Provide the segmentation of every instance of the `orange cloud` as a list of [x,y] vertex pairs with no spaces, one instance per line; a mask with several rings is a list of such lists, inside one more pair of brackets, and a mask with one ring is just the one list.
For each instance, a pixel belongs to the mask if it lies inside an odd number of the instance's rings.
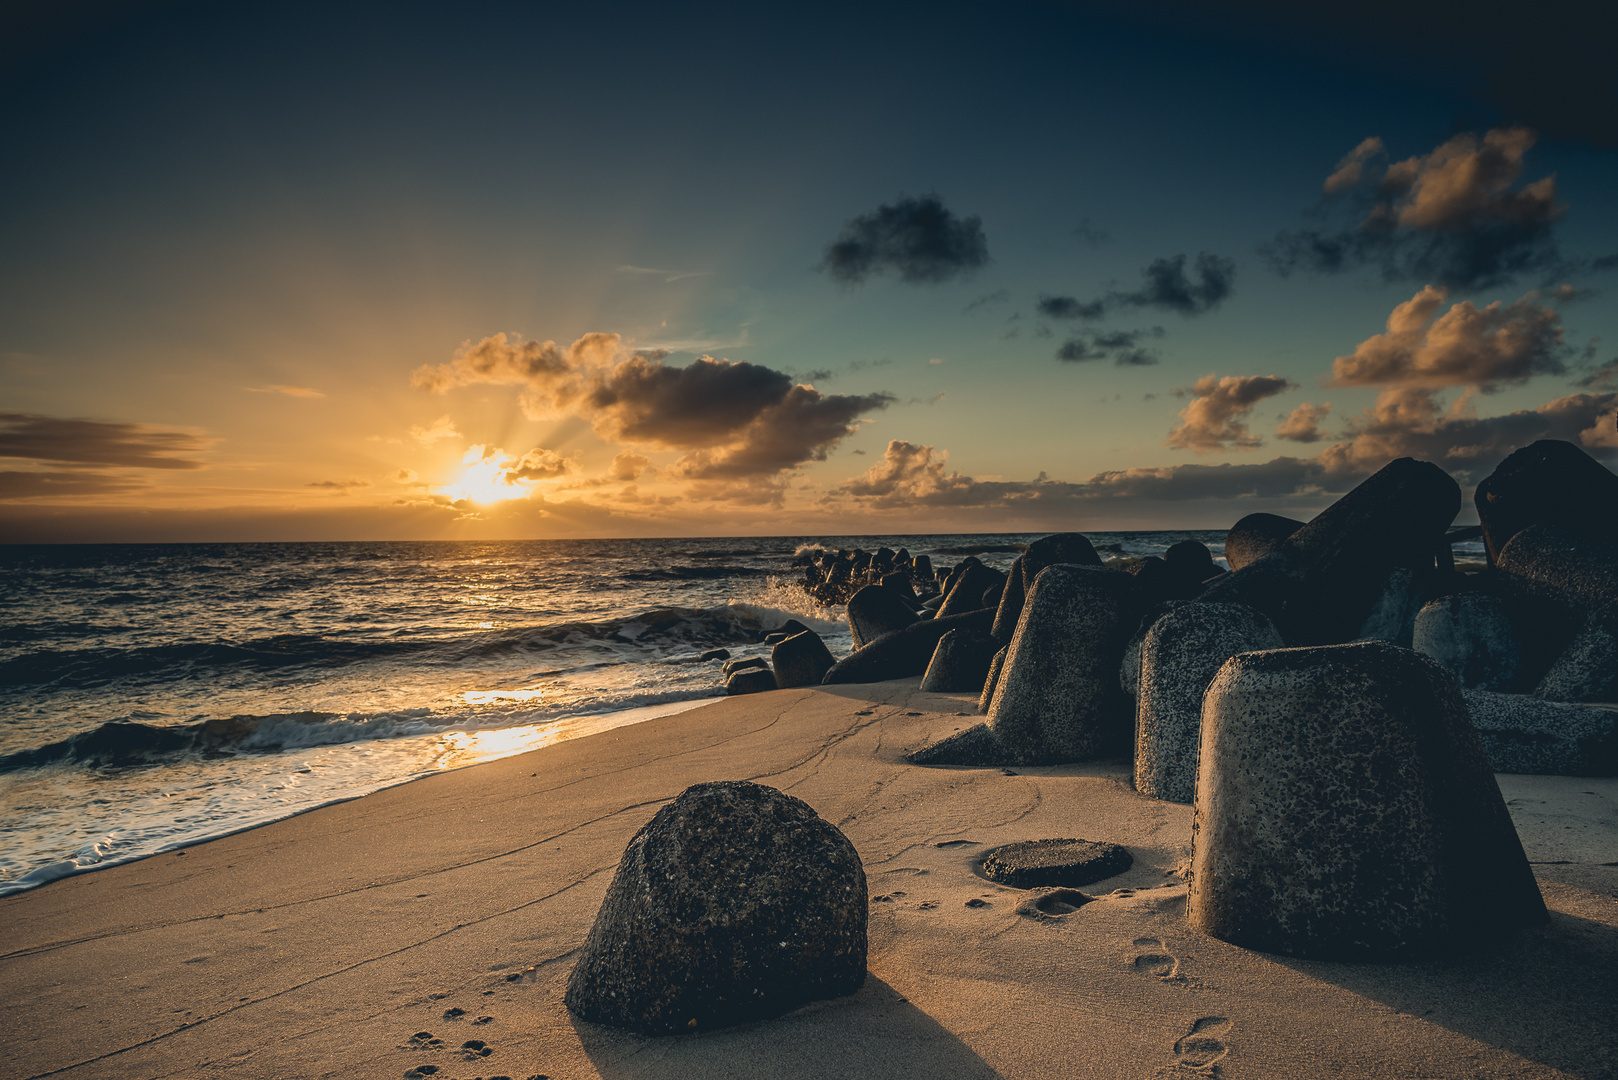
[[1193,399],[1180,413],[1180,422],[1169,433],[1165,445],[1201,453],[1208,453],[1231,448],[1247,449],[1261,445],[1261,440],[1251,434],[1245,422],[1253,407],[1264,399],[1295,388],[1290,380],[1277,376],[1227,376],[1222,378],[1210,374],[1199,379],[1192,389]]

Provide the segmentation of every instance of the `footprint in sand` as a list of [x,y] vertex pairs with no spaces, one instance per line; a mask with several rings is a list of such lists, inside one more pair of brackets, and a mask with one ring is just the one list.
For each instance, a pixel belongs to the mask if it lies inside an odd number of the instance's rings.
[[981,842],[960,839],[937,842],[934,846],[940,849],[951,849],[966,846],[979,846]]
[[1031,891],[1018,905],[1015,910],[1018,915],[1039,920],[1056,920],[1075,912],[1085,904],[1091,902],[1094,898],[1075,889],[1065,888],[1051,888]]
[[1215,1064],[1227,1056],[1230,1050],[1222,1038],[1231,1031],[1232,1023],[1228,1018],[1217,1016],[1209,1016],[1195,1019],[1189,1033],[1175,1043],[1173,1050],[1175,1058],[1172,1068],[1176,1071],[1186,1069],[1214,1073],[1218,1071]]
[[1166,951],[1160,939],[1148,937],[1136,938],[1133,943],[1136,948],[1143,950],[1132,959],[1131,967],[1135,972],[1154,976],[1167,981],[1178,977],[1179,963],[1178,959]]

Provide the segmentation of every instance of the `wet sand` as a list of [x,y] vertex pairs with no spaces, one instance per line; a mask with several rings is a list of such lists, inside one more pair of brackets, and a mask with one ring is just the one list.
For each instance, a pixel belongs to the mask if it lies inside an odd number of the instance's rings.
[[[12,1076],[299,1078],[303,1077],[808,1078],[1392,1078],[1618,1077],[1618,779],[1499,776],[1552,915],[1549,925],[1420,962],[1380,965],[1307,962],[1247,951],[1192,931],[1184,917],[1191,809],[1136,795],[1125,762],[1015,769],[914,767],[902,756],[974,721],[967,696],[922,694],[912,681],[783,691],[735,699],[395,788],[190,849],[53,883],[0,902],[0,1048]],[[561,1004],[567,976],[627,841],[661,805],[693,782],[750,778],[796,794],[849,835],[865,862],[871,895],[869,979],[861,992],[763,1023],[692,1036],[645,1038],[575,1021]],[[997,843],[1076,836],[1128,845],[1135,866],[1084,891],[1100,898],[1080,906],[995,885],[974,874],[975,860]]]

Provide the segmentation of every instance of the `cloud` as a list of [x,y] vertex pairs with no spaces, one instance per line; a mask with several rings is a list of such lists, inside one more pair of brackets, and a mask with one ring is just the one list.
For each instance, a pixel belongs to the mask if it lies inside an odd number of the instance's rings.
[[1002,289],[977,297],[966,305],[962,312],[970,312],[979,308],[999,305],[1010,301],[1011,295],[1008,289]]
[[1532,294],[1504,307],[1499,301],[1481,309],[1465,300],[1434,319],[1449,294],[1443,289],[1428,285],[1411,299],[1395,307],[1387,321],[1387,331],[1363,341],[1352,354],[1334,359],[1331,386],[1404,386],[1433,388],[1473,385],[1489,393],[1503,384],[1520,384],[1537,374],[1563,374],[1565,349],[1558,313],[1535,302]]
[[1345,157],[1322,185],[1329,207],[1359,220],[1353,225],[1332,230],[1285,231],[1261,251],[1272,267],[1283,275],[1298,271],[1334,273],[1369,265],[1378,268],[1386,281],[1424,280],[1451,287],[1478,288],[1504,284],[1521,275],[1563,266],[1550,230],[1567,209],[1557,199],[1554,175],[1515,187],[1537,135],[1525,127],[1491,129],[1480,139],[1471,133],[1459,133],[1427,154],[1383,165],[1386,150],[1380,138],[1367,138]]
[[93,471],[60,472],[0,470],[0,502],[38,498],[78,498],[86,496],[125,494],[140,490],[145,486],[140,481]]
[[325,480],[307,483],[306,487],[329,490],[343,494],[352,489],[370,487],[371,483],[366,480],[355,478],[345,480]]
[[452,420],[447,413],[434,420],[430,425],[412,425],[409,432],[416,440],[424,445],[429,445],[441,439],[456,438],[461,437]]
[[1095,226],[1089,218],[1084,218],[1072,231],[1073,235],[1092,247],[1100,246],[1109,242],[1112,238],[1109,233]]
[[0,413],[0,457],[80,465],[99,465],[162,470],[191,470],[205,467],[202,461],[173,455],[206,451],[216,440],[141,424],[58,418],[26,413]]
[[1055,353],[1057,359],[1066,362],[1076,363],[1111,359],[1116,366],[1147,366],[1156,364],[1160,359],[1156,352],[1142,346],[1141,342],[1150,338],[1160,338],[1165,334],[1160,326],[1145,330],[1100,332],[1094,331],[1082,332],[1069,339]]
[[630,482],[637,480],[651,463],[649,458],[629,451],[620,451],[613,459],[609,467],[607,475],[611,480]]
[[1133,292],[1115,292],[1109,295],[1109,301],[1122,306],[1159,308],[1174,311],[1187,316],[1202,314],[1217,308],[1232,292],[1235,269],[1234,260],[1203,251],[1197,256],[1195,282],[1185,272],[1185,254],[1154,260],[1142,273],[1145,280],[1141,288]]
[[937,194],[919,197],[903,197],[893,204],[879,206],[876,211],[851,219],[836,239],[827,248],[819,268],[841,282],[858,284],[871,275],[893,272],[905,283],[939,283],[980,268],[989,262],[985,233],[977,216],[959,218],[946,208]]
[[416,483],[419,479],[419,475],[415,470],[409,469],[399,469],[394,474],[392,478],[396,483],[405,484],[411,484]]
[[509,484],[519,481],[537,481],[555,479],[575,471],[577,467],[574,461],[548,449],[535,447],[527,452],[504,472],[504,481]]
[[1295,408],[1278,426],[1275,433],[1280,438],[1301,443],[1314,443],[1326,438],[1319,425],[1330,411],[1332,406],[1329,402],[1318,405],[1304,403]]
[[901,440],[890,440],[881,461],[873,465],[864,473],[845,482],[832,494],[849,496],[882,507],[925,506],[974,506],[997,501],[1025,485],[980,481],[960,474],[947,472],[948,451],[935,451],[931,445],[920,445]]
[[1277,376],[1225,376],[1208,375],[1199,379],[1192,388],[1193,398],[1180,413],[1180,422],[1169,433],[1164,445],[1206,453],[1229,449],[1250,449],[1262,444],[1260,439],[1252,435],[1244,422],[1259,401],[1297,387],[1290,380]]
[[617,272],[635,276],[655,276],[662,277],[665,283],[670,283],[688,278],[705,276],[710,272],[702,271],[676,271],[630,265],[623,265],[616,267]]
[[1067,296],[1046,295],[1040,297],[1036,304],[1036,311],[1043,316],[1056,319],[1080,319],[1091,320],[1103,317],[1106,311],[1106,303],[1101,300],[1082,302],[1075,297]]
[[563,350],[553,342],[533,342],[498,334],[462,348],[449,364],[417,369],[414,384],[441,393],[455,386],[477,383],[518,384],[524,410],[533,418],[564,412],[588,420],[597,434],[607,441],[688,451],[672,468],[671,475],[700,479],[767,474],[825,458],[830,449],[854,431],[857,418],[893,403],[891,394],[826,395],[778,371],[759,365],[704,356],[681,368],[666,364],[662,352],[625,354],[619,335],[598,333],[584,336]]
[[262,393],[275,393],[298,398],[322,398],[326,396],[323,392],[310,388],[290,385],[273,384],[263,387],[250,387],[246,388],[249,392]]
[[1618,355],[1610,360],[1590,370],[1576,381],[1575,385],[1585,389],[1618,389]]

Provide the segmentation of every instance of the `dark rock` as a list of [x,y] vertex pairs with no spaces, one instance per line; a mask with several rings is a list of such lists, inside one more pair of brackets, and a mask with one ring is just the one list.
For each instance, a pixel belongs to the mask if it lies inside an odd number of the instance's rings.
[[841,660],[828,672],[823,682],[827,684],[877,682],[920,675],[924,673],[940,638],[951,630],[964,627],[986,633],[991,625],[993,612],[986,609],[960,615],[922,620],[873,640]]
[[1412,647],[1415,620],[1425,598],[1423,585],[1414,570],[1403,566],[1393,568],[1386,576],[1377,597],[1355,636],[1355,640],[1382,640],[1407,648]]
[[948,632],[940,638],[921,682],[920,689],[929,692],[950,693],[980,690],[998,646],[990,635],[968,629],[955,629]]
[[835,665],[835,659],[820,637],[810,629],[786,638],[772,649],[772,666],[777,687],[783,689],[809,685],[819,685],[827,672]]
[[731,655],[728,650],[722,648],[705,651],[699,658],[700,662],[721,661],[729,660]]
[[786,639],[789,635],[779,631],[766,634],[763,640],[764,644],[773,646]]
[[1091,566],[1060,564],[1044,568],[1030,590],[987,714],[989,726],[1011,754],[1004,764],[1086,760],[1127,750],[1134,724],[1130,703],[1117,684],[1124,645],[1139,616],[1133,579],[1119,572]]
[[1166,602],[1147,607],[1145,615],[1140,619],[1134,632],[1126,643],[1120,666],[1119,677],[1120,689],[1131,698],[1138,695],[1142,649],[1146,635],[1158,620],[1179,606],[1178,602]]
[[1002,580],[1000,573],[974,560],[963,564],[964,568],[946,594],[945,603],[938,609],[939,617],[946,617],[984,608],[982,601],[984,593]]
[[789,619],[779,627],[775,628],[774,633],[780,633],[788,637],[811,630],[811,628],[795,619]]
[[1133,866],[1133,858],[1127,849],[1117,844],[1079,839],[1047,839],[1014,843],[991,849],[981,864],[983,876],[994,882],[1018,889],[1049,887],[1080,887],[1124,873]]
[[1566,702],[1618,702],[1618,603],[1613,603],[1594,613],[1580,632],[1556,660],[1534,691],[1534,696],[1541,699]]
[[883,576],[880,583],[882,587],[892,591],[912,609],[918,603],[915,591],[909,572],[893,572]]
[[980,692],[978,703],[978,709],[980,713],[986,714],[991,701],[1009,651],[1009,646],[998,649],[992,659]]
[[1155,604],[1173,601],[1186,601],[1194,598],[1203,590],[1202,579],[1178,573],[1163,559],[1154,556],[1133,560],[1120,568],[1136,578],[1138,593],[1144,603]]
[[739,671],[751,668],[768,668],[768,663],[765,659],[757,657],[727,661],[722,666],[722,671],[727,677]]
[[1611,536],[1618,532],[1618,477],[1573,443],[1557,440],[1540,440],[1509,454],[1477,488],[1474,497],[1490,565],[1497,563],[1507,543],[1521,531],[1537,524],[1564,530]]
[[848,601],[846,615],[856,650],[885,635],[903,628],[917,621],[916,611],[891,590],[881,586],[865,586]]
[[931,597],[922,603],[921,607],[923,611],[930,613],[936,613],[936,610],[943,605],[945,598],[941,593]]
[[848,995],[862,987],[866,974],[868,893],[860,856],[845,836],[804,802],[771,788],[739,780],[692,786],[656,814],[630,841],[568,983],[564,1003],[579,1018],[650,1034],[689,1033],[774,1017],[811,1001]]
[[1022,573],[1025,556],[1020,555],[1012,564],[996,608],[996,615],[990,632],[1002,645],[1008,644],[1014,632],[1025,599],[1025,590]]
[[1254,513],[1239,519],[1227,533],[1224,545],[1224,555],[1231,571],[1236,571],[1266,556],[1276,549],[1289,537],[1305,524],[1301,521],[1267,513]]
[[1426,657],[1383,642],[1244,653],[1227,661],[1206,692],[1195,807],[1188,916],[1193,926],[1243,947],[1319,960],[1394,957],[1476,945],[1547,917],[1535,880],[1454,679]]
[[1270,617],[1289,644],[1306,645],[1347,641],[1355,635],[1380,593],[1389,571],[1398,566],[1432,566],[1433,553],[1460,505],[1460,488],[1448,474],[1432,463],[1402,458],[1389,463],[1290,536],[1267,555],[1207,586],[1198,599],[1210,602],[1244,602]]
[[1134,768],[1135,790],[1150,797],[1188,805],[1194,801],[1204,691],[1227,659],[1240,653],[1283,647],[1282,639],[1267,617],[1243,605],[1185,603],[1157,620],[1146,634],[1141,651]]
[[1482,690],[1465,690],[1463,696],[1491,767],[1495,772],[1584,776],[1618,776],[1618,705],[1555,702],[1524,695],[1494,693]]
[[1513,691],[1522,686],[1523,652],[1506,599],[1483,593],[1461,593],[1435,599],[1421,608],[1413,626],[1413,648],[1446,670],[1462,688],[1479,688],[1495,691]]
[[1000,599],[1005,589],[1005,579],[992,586],[983,593],[980,603],[981,607],[998,609]]
[[775,676],[767,667],[742,669],[733,673],[728,677],[726,686],[727,694],[734,696],[774,690],[778,688]]
[[1021,557],[1023,565],[1023,582],[1025,595],[1040,572],[1049,566],[1061,564],[1092,566],[1102,566],[1102,560],[1086,537],[1079,533],[1059,533],[1046,536],[1031,543]]
[[926,554],[913,557],[911,569],[915,577],[925,580],[934,580],[934,573],[930,558]]
[[1163,560],[1179,578],[1199,583],[1221,572],[1207,546],[1196,540],[1184,540],[1170,546],[1164,553]]
[[1577,629],[1591,613],[1618,600],[1618,540],[1611,536],[1593,537],[1584,533],[1535,524],[1517,533],[1502,550],[1496,564],[1505,587],[1515,595],[1544,610],[1546,618]]
[[1006,760],[1006,751],[985,724],[977,724],[952,734],[936,743],[907,755],[907,761],[917,765],[942,765],[983,766],[996,765]]

